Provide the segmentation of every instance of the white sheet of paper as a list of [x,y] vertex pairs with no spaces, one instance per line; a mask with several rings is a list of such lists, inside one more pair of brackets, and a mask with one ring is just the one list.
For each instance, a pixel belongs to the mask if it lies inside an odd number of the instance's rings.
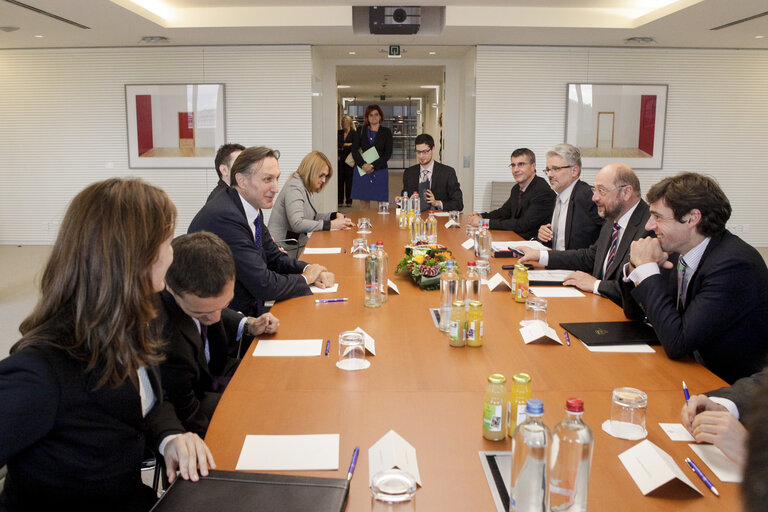
[[422,486],[419,472],[415,448],[393,430],[391,430],[370,447],[368,451],[369,467],[369,483],[374,475],[381,471],[394,468],[398,468],[411,474],[415,479],[419,486]]
[[322,293],[333,293],[337,292],[339,287],[339,283],[335,283],[333,286],[326,288],[321,289],[313,285],[310,286],[310,290],[311,290],[313,294]]
[[449,219],[446,223],[445,226],[445,228],[450,228],[454,226],[459,227],[460,227],[460,223],[454,220]]
[[259,340],[253,352],[253,357],[271,357],[320,356],[323,349],[323,339],[287,340],[278,340],[270,339],[268,340]]
[[474,240],[471,238],[470,238],[460,245],[463,247],[463,248],[468,250],[473,248],[474,246]]
[[397,286],[392,280],[388,279],[388,287],[394,291],[395,293],[399,295],[400,294],[399,290]]
[[743,476],[741,471],[737,464],[730,460],[720,449],[713,445],[707,444],[689,444],[690,448],[698,455],[715,475],[719,479],[723,482],[731,482],[738,483],[742,482]]
[[534,342],[555,342],[561,344],[563,344],[555,330],[543,322],[537,321],[520,328],[520,332],[523,337],[524,344],[528,344]]
[[650,441],[646,439],[620,454],[619,458],[642,493],[645,495],[676,478],[680,480],[701,495],[703,494],[691,481],[676,463],[670,455]]
[[337,470],[339,466],[339,434],[315,434],[313,435],[247,435],[236,466],[236,470]]
[[515,249],[519,247],[528,247],[537,250],[542,250],[547,251],[550,249],[538,241],[492,241],[492,249],[495,251],[507,251],[511,248]]
[[651,346],[644,344],[611,345],[590,346],[585,344],[584,345],[590,352],[607,353],[655,353],[655,350]]
[[340,254],[342,250],[340,247],[336,247],[320,248],[317,247],[313,248],[305,248],[303,253],[304,255],[321,254]]
[[493,276],[487,280],[486,284],[491,291],[511,290],[511,287],[508,281],[501,275],[501,274],[497,273]]
[[562,283],[568,275],[574,272],[570,270],[528,270],[528,275],[529,281],[549,281]]
[[435,217],[449,217],[450,213],[446,211],[435,211],[434,214]]
[[693,436],[688,432],[682,424],[678,423],[659,423],[659,425],[672,441],[686,441],[690,442],[694,440]]
[[354,331],[362,334],[363,336],[365,348],[369,353],[375,356],[375,340],[367,333],[363,329],[358,326]]
[[575,288],[559,286],[555,287],[538,286],[534,286],[529,288],[531,292],[538,297],[555,298],[560,298],[585,297],[585,295]]

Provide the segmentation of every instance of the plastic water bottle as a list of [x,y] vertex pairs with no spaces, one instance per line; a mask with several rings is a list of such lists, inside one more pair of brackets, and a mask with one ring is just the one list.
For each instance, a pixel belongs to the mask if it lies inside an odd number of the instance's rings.
[[447,261],[445,269],[440,278],[440,318],[439,327],[441,331],[446,332],[448,331],[453,301],[461,299],[460,288],[460,282],[459,277],[455,270],[455,261]]
[[410,225],[410,236],[411,244],[414,245],[418,242],[426,240],[425,231],[425,222],[420,215],[415,215]]
[[416,216],[419,216],[421,212],[420,207],[420,199],[419,195],[417,191],[414,191],[413,195],[411,197],[411,208],[414,212]]
[[480,259],[487,260],[492,256],[492,238],[489,229],[489,221],[486,219],[480,221],[478,232],[475,236],[475,242],[474,247],[475,257]]
[[549,505],[551,511],[583,512],[587,510],[587,493],[594,439],[591,430],[582,420],[583,412],[583,401],[578,398],[569,398],[566,402],[566,416],[554,429],[552,435],[552,444],[549,461]]
[[370,250],[365,260],[365,288],[364,307],[379,307],[382,302],[379,282],[380,276],[380,262],[376,244],[370,244]]
[[384,249],[382,240],[376,243],[379,262],[379,280],[381,303],[387,302],[388,298],[388,255]]
[[434,214],[434,210],[430,210],[429,215],[426,221],[426,225],[425,229],[427,242],[431,244],[437,243],[437,221]]
[[512,458],[510,504],[509,510],[516,512],[547,512],[547,507],[546,499],[548,450],[551,443],[551,436],[549,430],[542,421],[544,410],[542,401],[538,399],[528,399],[527,404],[527,413],[526,420],[517,426],[512,437]]
[[469,261],[467,264],[467,271],[464,277],[464,299],[466,304],[468,305],[473,301],[481,301],[480,296],[480,277],[477,271],[476,266],[474,261]]

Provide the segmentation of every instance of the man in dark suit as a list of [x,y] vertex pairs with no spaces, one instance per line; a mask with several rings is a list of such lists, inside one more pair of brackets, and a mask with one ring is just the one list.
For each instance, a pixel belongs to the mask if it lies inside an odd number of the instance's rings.
[[535,262],[551,269],[569,269],[574,271],[563,283],[584,291],[604,296],[621,305],[620,281],[622,265],[628,261],[631,242],[651,234],[643,228],[649,217],[648,205],[640,199],[640,183],[632,169],[624,164],[616,163],[602,168],[595,177],[595,185],[592,200],[597,206],[598,214],[606,220],[596,242],[586,248],[561,251],[540,251],[523,247],[519,249],[526,254],[518,260],[523,263]]
[[498,209],[490,212],[480,213],[473,213],[469,218],[469,223],[473,226],[477,226],[482,218],[490,219],[489,225],[490,229],[514,231],[525,240],[536,236],[539,226],[548,222],[552,216],[556,195],[543,178],[536,176],[535,154],[528,148],[519,148],[512,153],[510,167],[516,184],[512,187],[509,199]]
[[539,228],[537,239],[554,250],[563,250],[587,248],[597,240],[604,220],[598,213],[596,204],[592,199],[591,187],[585,182],[579,179],[581,170],[581,155],[579,149],[569,144],[560,144],[547,151],[546,156],[547,166],[545,170],[551,186],[557,195],[551,223],[543,225]]
[[405,170],[403,176],[403,188],[409,195],[418,190],[421,203],[421,211],[431,210],[458,211],[463,210],[463,197],[455,170],[451,167],[435,162],[433,154],[434,146],[434,140],[430,134],[419,134],[415,140],[415,148],[419,163]]
[[247,317],[227,307],[233,296],[235,277],[235,264],[229,247],[216,235],[206,232],[198,232],[179,237],[172,242],[174,259],[165,276],[166,288],[160,294],[161,314],[157,320],[162,327],[162,336],[166,343],[164,349],[165,359],[160,365],[163,387],[168,399],[174,406],[177,415],[186,429],[203,437],[223,391],[236,368],[252,336],[276,332],[280,322],[268,312],[257,318]]
[[230,186],[231,180],[231,168],[236,158],[245,147],[239,144],[223,144],[218,150],[215,159],[215,167],[218,177],[218,182],[216,186],[209,195],[206,201],[207,203],[216,195],[223,190]]
[[651,188],[647,195],[651,213],[646,229],[655,231],[656,238],[644,238],[633,242],[630,251],[630,261],[624,270],[625,278],[622,283],[625,315],[630,318],[646,318],[652,324],[662,346],[671,359],[690,355],[729,383],[763,369],[768,348],[765,334],[768,330],[768,268],[758,251],[725,229],[731,213],[730,203],[718,184],[711,178],[695,173],[684,173],[663,180]]
[[230,307],[251,316],[258,316],[266,311],[265,301],[280,300],[311,294],[310,285],[325,288],[333,285],[335,276],[320,265],[307,263],[294,259],[279,249],[263,220],[261,208],[272,208],[278,189],[278,180],[280,173],[278,162],[279,152],[265,147],[252,147],[241,152],[232,167],[233,186],[217,195],[199,211],[190,224],[188,232],[205,231],[213,232],[228,244],[234,256],[236,269],[235,295]]

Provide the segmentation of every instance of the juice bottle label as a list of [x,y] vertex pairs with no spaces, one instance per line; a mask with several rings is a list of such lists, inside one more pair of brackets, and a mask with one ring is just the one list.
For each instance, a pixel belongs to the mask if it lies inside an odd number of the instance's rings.
[[502,420],[503,416],[502,405],[497,405],[486,403],[485,402],[484,407],[483,429],[488,431],[495,432],[500,432],[502,428]]

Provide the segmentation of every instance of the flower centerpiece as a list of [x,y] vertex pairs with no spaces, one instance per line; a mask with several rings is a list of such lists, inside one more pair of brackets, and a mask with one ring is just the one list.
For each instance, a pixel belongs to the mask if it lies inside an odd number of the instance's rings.
[[431,244],[420,242],[412,246],[406,246],[405,251],[405,256],[400,260],[396,269],[396,273],[407,272],[416,283],[424,290],[432,290],[439,289],[440,283],[440,275],[444,271],[447,261],[452,260],[452,253],[446,246],[439,244]]

